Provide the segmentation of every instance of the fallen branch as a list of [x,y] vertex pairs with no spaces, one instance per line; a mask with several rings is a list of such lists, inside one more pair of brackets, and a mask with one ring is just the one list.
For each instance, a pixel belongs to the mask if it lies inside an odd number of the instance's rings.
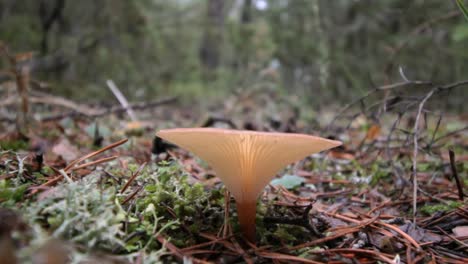
[[414,145],[413,152],[413,171],[412,175],[413,179],[413,221],[415,225],[416,223],[417,205],[417,193],[418,189],[417,172],[417,160],[418,150],[419,128],[419,122],[420,118],[424,105],[435,92],[437,90],[433,89],[423,98],[423,99],[419,105],[414,126],[414,130],[413,145]]
[[[66,117],[80,117],[93,118],[105,116],[105,115],[121,113],[127,111],[127,108],[120,106],[115,106],[108,109],[99,111],[93,114],[86,115],[82,113],[72,111],[67,113],[55,115],[48,116],[41,119],[41,121],[52,121],[62,119]],[[135,110],[142,110],[156,107],[177,102],[178,98],[176,97],[169,97],[163,99],[151,102],[145,102],[130,104],[130,107]]]
[[466,131],[468,130],[468,126],[465,126],[465,127],[449,132],[448,133],[437,138],[433,140],[432,144],[433,144],[439,141],[452,136],[461,132]]
[[339,111],[334,117],[327,127],[325,131],[329,130],[336,120],[349,110],[351,107],[361,102],[365,99],[374,94],[381,91],[385,91],[394,89],[404,87],[411,85],[425,85],[430,84],[430,82],[416,81],[408,82],[410,81],[403,81],[405,82],[401,82],[393,84],[376,87],[370,90],[366,93],[365,94],[346,105],[342,108]]
[[[72,101],[60,97],[52,96],[33,96],[29,98],[31,103],[51,105],[59,106],[71,109],[72,111],[44,117],[39,120],[45,122],[59,120],[68,117],[80,117],[93,118],[100,117],[111,114],[115,114],[124,112],[128,109],[120,105],[104,109],[89,110],[90,107],[85,105],[80,105]],[[177,102],[178,98],[176,97],[163,98],[163,99],[151,102],[144,102],[131,104],[128,106],[135,110],[143,110]],[[17,99],[12,97],[10,97],[0,102],[0,105],[7,106],[16,103]],[[16,119],[6,118],[1,118],[0,122],[14,123]]]

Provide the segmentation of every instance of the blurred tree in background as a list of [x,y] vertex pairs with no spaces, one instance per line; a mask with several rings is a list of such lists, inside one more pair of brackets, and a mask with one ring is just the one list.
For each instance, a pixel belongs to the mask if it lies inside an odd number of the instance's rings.
[[[81,1],[59,0],[0,0],[0,39],[13,50],[19,52],[34,51],[33,76],[50,84],[52,92],[77,99],[103,100],[109,93],[105,85],[105,79],[113,79],[129,98],[138,99],[177,94],[186,98],[219,97],[240,89],[252,89],[265,86],[289,94],[294,94],[314,104],[327,104],[336,100],[347,101],[363,94],[368,88],[400,81],[399,66],[403,69],[406,76],[411,79],[445,83],[468,78],[468,27],[454,1],[426,0],[407,1],[403,0],[374,1],[368,0],[319,0],[315,1],[299,0],[147,0],[131,1],[121,0]],[[459,89],[450,96],[450,106],[460,110],[466,97]],[[0,61],[2,68],[7,65],[5,61]]]

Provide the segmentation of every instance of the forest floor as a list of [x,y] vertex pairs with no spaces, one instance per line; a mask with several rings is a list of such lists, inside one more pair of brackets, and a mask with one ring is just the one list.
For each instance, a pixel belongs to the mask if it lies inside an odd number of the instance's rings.
[[[44,103],[33,106],[34,118],[26,133],[19,133],[11,119],[3,118],[0,125],[0,259],[9,263],[134,263],[180,262],[191,263],[468,263],[468,203],[462,189],[468,184],[468,157],[467,116],[435,113],[428,111],[418,115],[417,106],[405,112],[394,111],[379,104],[373,113],[352,107],[339,113],[338,108],[314,112],[294,98],[284,98],[267,91],[237,94],[210,108],[184,107],[173,100],[135,107],[136,118],[130,122],[125,109],[90,113],[94,108],[86,106],[86,113],[77,114],[77,106],[69,113],[60,106]],[[257,200],[257,241],[254,245],[243,239],[239,232],[234,201],[207,164],[190,153],[155,138],[155,131],[164,128],[202,126],[314,134],[343,141],[342,147],[310,156],[280,172]],[[0,113],[15,113],[5,106]]]

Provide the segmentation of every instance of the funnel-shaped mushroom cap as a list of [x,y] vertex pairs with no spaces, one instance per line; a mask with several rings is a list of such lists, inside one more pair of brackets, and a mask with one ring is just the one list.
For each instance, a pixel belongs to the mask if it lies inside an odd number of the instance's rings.
[[251,201],[256,199],[259,194],[277,172],[292,162],[302,159],[308,155],[341,145],[341,142],[303,134],[274,133],[219,129],[213,128],[179,128],[162,130],[157,133],[158,136],[181,147],[191,151],[207,162],[215,171],[219,177],[238,202]]

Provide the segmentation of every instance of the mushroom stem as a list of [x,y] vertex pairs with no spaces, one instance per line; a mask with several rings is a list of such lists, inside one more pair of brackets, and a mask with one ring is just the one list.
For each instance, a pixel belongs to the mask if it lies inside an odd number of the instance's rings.
[[252,201],[236,201],[238,217],[242,233],[247,240],[255,244],[256,230],[256,222],[255,224],[256,216],[256,200]]

